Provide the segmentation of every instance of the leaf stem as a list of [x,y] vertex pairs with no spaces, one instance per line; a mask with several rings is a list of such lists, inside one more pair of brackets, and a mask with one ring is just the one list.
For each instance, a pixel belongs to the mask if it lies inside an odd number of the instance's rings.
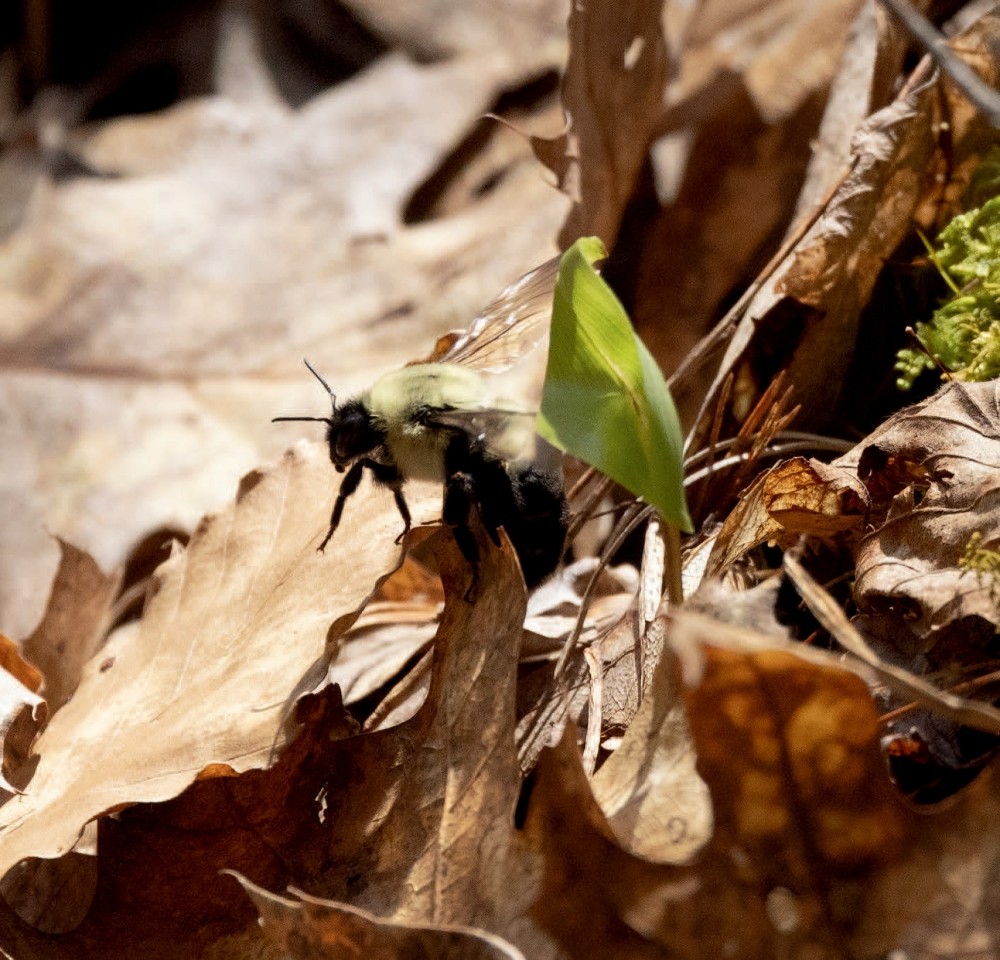
[[683,603],[682,564],[680,531],[677,526],[664,520],[665,568],[667,592],[668,600],[672,609]]

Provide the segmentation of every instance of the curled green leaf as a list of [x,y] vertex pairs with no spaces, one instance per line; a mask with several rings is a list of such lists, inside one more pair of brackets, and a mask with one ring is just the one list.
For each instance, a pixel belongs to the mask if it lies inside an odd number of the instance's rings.
[[682,436],[677,412],[662,372],[635,332],[621,303],[593,266],[607,255],[600,238],[591,237],[578,240],[562,257],[556,285],[547,369],[537,430],[550,443],[598,469],[658,509],[666,521],[689,533],[693,527],[684,497]]

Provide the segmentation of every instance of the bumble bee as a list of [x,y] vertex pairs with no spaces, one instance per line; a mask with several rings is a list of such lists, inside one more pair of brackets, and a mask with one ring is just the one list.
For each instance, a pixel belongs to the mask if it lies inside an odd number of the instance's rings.
[[567,507],[560,467],[522,460],[527,433],[535,440],[533,428],[524,424],[525,411],[498,409],[484,377],[475,369],[449,362],[415,364],[382,376],[369,390],[338,406],[335,395],[323,377],[306,360],[306,365],[330,396],[333,409],[329,417],[277,417],[274,421],[316,421],[326,423],[331,462],[344,476],[320,550],[324,549],[336,532],[348,499],[356,490],[367,468],[376,483],[391,489],[404,524],[398,543],[411,527],[411,516],[402,490],[407,479],[443,482],[442,520],[452,529],[458,547],[473,571],[473,580],[465,599],[471,600],[477,588],[479,552],[469,524],[471,510],[477,509],[486,530],[497,544],[499,527],[504,527],[519,557],[526,584],[532,588],[554,571],[561,557],[567,529]]

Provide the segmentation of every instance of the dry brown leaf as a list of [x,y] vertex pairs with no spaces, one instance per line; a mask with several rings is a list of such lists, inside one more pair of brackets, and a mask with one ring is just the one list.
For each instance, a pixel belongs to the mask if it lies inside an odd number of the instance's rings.
[[[395,679],[401,684],[414,682],[416,672],[422,672],[427,651],[436,632],[444,596],[440,578],[413,558],[412,548],[403,563],[380,587],[377,600],[370,603],[344,638],[327,674],[327,681],[339,685],[346,704],[353,704],[370,697]],[[384,725],[373,720],[373,714],[393,713],[390,723],[409,718],[422,701],[422,697],[414,698],[409,713],[397,713],[386,704],[399,688],[397,684],[378,704],[367,704],[365,723],[371,729]],[[422,531],[417,529],[410,540],[420,550]],[[419,657],[419,666],[412,662]],[[426,684],[419,685],[426,693]]]
[[898,78],[910,40],[895,19],[887,15],[879,0],[866,0],[859,5],[837,73],[832,84],[805,181],[798,197],[796,212],[790,222],[795,225],[813,214],[842,175],[850,160],[854,130],[872,113],[888,105],[897,93]]
[[544,867],[541,888],[531,908],[530,919],[556,941],[564,956],[632,960],[663,957],[662,948],[636,928],[629,910],[641,911],[646,902],[658,907],[665,896],[686,900],[698,887],[690,868],[673,868],[650,864],[621,850],[589,788],[573,735],[568,729],[553,747],[542,752],[534,778],[523,833],[524,843],[540,857]]
[[1000,908],[997,880],[1000,864],[996,825],[1000,816],[1000,788],[996,765],[953,802],[920,820],[902,859],[873,880],[859,901],[859,920],[847,955],[866,958],[891,957],[895,953],[917,960],[937,960],[943,956],[957,960],[990,960],[1000,952]]
[[[101,820],[101,879],[93,910],[79,930],[58,940],[59,957],[95,955],[99,945],[115,957],[212,955],[235,937],[258,948],[252,908],[235,883],[217,878],[220,868],[233,868],[267,889],[284,889],[289,883],[403,923],[474,925],[502,934],[526,909],[533,892],[531,857],[507,852],[515,840],[512,819],[520,784],[513,747],[513,700],[524,599],[516,557],[508,543],[498,552],[483,533],[480,590],[475,605],[461,599],[468,585],[468,567],[449,537],[440,563],[450,599],[436,641],[434,676],[430,697],[414,718],[390,730],[361,735],[345,716],[335,686],[298,702],[301,733],[283,749],[274,768],[231,775],[217,769],[165,803],[141,803]],[[546,938],[522,923],[518,936],[532,958],[550,956],[535,949]],[[39,939],[16,923],[17,943],[29,955]],[[149,917],[141,926],[127,921],[134,916]]]
[[[0,871],[4,872],[26,856],[55,857],[71,849],[85,823],[117,806],[174,797],[208,766],[221,763],[237,771],[268,765],[289,734],[287,722],[291,703],[322,678],[324,650],[348,626],[377,583],[398,562],[400,549],[393,541],[401,523],[385,493],[368,488],[355,495],[334,541],[323,556],[314,549],[324,531],[334,495],[332,470],[322,445],[300,445],[271,470],[246,477],[237,504],[202,524],[186,550],[179,550],[159,569],[156,594],[149,603],[137,635],[112,638],[99,657],[89,663],[73,699],[55,717],[35,746],[40,761],[28,791],[0,809]],[[430,500],[409,494],[418,522],[434,511]]]
[[[667,52],[660,20],[661,4],[655,0],[630,0],[626,3],[573,5],[568,22],[570,51],[563,82],[562,102],[570,124],[560,139],[564,160],[551,167],[574,205],[560,233],[560,245],[566,247],[581,236],[598,235],[610,250],[615,241],[624,209],[634,189],[659,117],[668,67]],[[535,149],[540,161],[552,160],[552,148]]]
[[797,457],[777,464],[754,481],[725,520],[712,548],[705,575],[716,576],[753,548],[769,541],[792,542],[801,534],[824,538],[858,528],[864,523],[868,507],[868,494],[860,480],[846,471],[816,460]]
[[[785,230],[794,210],[795,192],[790,186],[801,182],[810,156],[809,145],[820,119],[823,98],[817,94],[781,123],[767,124],[753,109],[745,89],[732,78],[719,77],[724,95],[690,137],[683,127],[672,137],[685,148],[684,164],[669,192],[649,216],[655,217],[643,237],[631,315],[645,342],[667,371],[675,370],[693,347],[772,253],[775,237]],[[692,412],[688,408],[701,400],[706,385],[700,383],[675,395],[688,421]]]
[[[880,657],[859,628],[864,627],[877,636],[878,632],[886,634],[898,626],[890,615],[883,618],[856,617],[852,624],[835,599],[816,582],[790,554],[785,554],[783,565],[811,612],[842,648],[855,656],[870,668],[875,677],[890,690],[907,698],[904,702],[915,700],[928,705],[934,712],[959,724],[965,724],[992,735],[1000,735],[1000,710],[986,703],[968,699],[940,690],[931,683],[901,667]],[[965,621],[963,634],[973,637],[975,632]],[[923,656],[911,652],[912,660],[923,660]],[[897,659],[901,648],[896,646],[892,659]]]
[[[662,651],[653,668],[637,712],[617,748],[592,779],[593,793],[623,849],[656,863],[682,863],[691,859],[712,835],[712,810],[707,788],[695,769],[696,758],[681,697],[675,662],[670,654]],[[652,629],[663,630],[663,621],[657,621]]]
[[61,935],[77,929],[91,909],[97,887],[98,873],[98,859],[96,855],[96,824],[89,824],[80,845],[92,848],[81,850],[76,849],[55,860],[31,858],[23,861],[0,881],[0,892],[4,901],[23,920],[40,933],[48,935]]
[[37,693],[41,688],[43,681],[43,675],[35,666],[24,658],[18,645],[4,635],[0,633],[0,669],[8,674],[29,690]]
[[666,5],[665,15],[669,37],[681,37],[685,50],[667,96],[670,105],[703,97],[707,89],[722,87],[721,77],[737,77],[747,90],[754,111],[771,124],[789,116],[817,92],[822,92],[837,69],[851,23],[860,5],[860,0],[839,0],[818,5],[804,5],[791,0],[772,0],[763,4],[752,0],[712,0],[690,7]]
[[330,665],[327,676],[329,682],[338,684],[343,692],[345,703],[350,704],[362,699],[393,679],[414,656],[429,646],[436,631],[436,621],[439,611],[438,607],[419,604],[405,610],[391,622],[378,622],[379,615],[388,612],[369,607],[343,641],[334,660]]
[[934,832],[934,823],[910,814],[889,783],[879,750],[877,717],[862,679],[834,665],[833,656],[776,641],[699,615],[677,613],[670,637],[689,667],[694,650],[702,666],[701,680],[684,693],[701,773],[710,790],[715,811],[715,834],[690,865],[677,867],[652,864],[621,851],[588,788],[571,737],[542,755],[527,814],[525,838],[541,852],[547,869],[531,916],[573,957],[682,957],[843,956],[862,915],[851,906],[864,901],[864,891],[883,882],[905,853],[903,841],[916,827]]
[[89,554],[59,539],[61,561],[51,591],[48,606],[41,622],[23,642],[24,655],[41,670],[44,677],[43,691],[51,716],[72,696],[78,685],[85,663],[90,660],[105,640],[109,616],[121,579],[120,573],[104,574]]
[[[943,156],[938,158],[935,173],[937,190],[931,190],[915,216],[926,233],[935,232],[944,226],[956,215],[966,209],[965,194],[974,173],[984,156],[996,144],[996,130],[990,118],[977,108],[946,74],[942,79],[941,118],[947,125],[945,132],[947,136],[942,145]],[[990,86],[996,88],[1000,82],[1000,19],[994,6],[981,6],[977,11],[976,4],[970,2],[957,14],[953,22],[964,21],[964,29],[948,37],[948,46]]]
[[312,824],[307,832],[287,832],[294,844],[283,853],[297,886],[400,923],[475,926],[505,936],[535,958],[550,955],[539,950],[547,940],[522,919],[535,892],[535,858],[518,847],[512,821],[520,784],[514,744],[514,701],[524,599],[516,559],[508,543],[498,552],[480,529],[480,590],[473,605],[461,600],[469,581],[466,566],[452,540],[443,538],[438,555],[448,599],[435,643],[432,679],[427,698],[415,716],[397,726],[338,743],[335,756],[317,765],[326,825]]
[[[731,649],[703,645],[704,674],[685,695],[701,773],[711,790],[717,824],[712,844],[698,861],[704,881],[697,901],[715,898],[712,908],[720,923],[703,949],[716,955],[735,947],[735,956],[805,955],[810,948],[828,956],[844,955],[836,946],[855,920],[837,902],[863,878],[871,878],[901,856],[901,844],[916,824],[888,782],[878,744],[879,731],[874,708],[862,679],[819,659],[812,663],[791,649],[774,649],[774,643],[737,628],[681,611],[675,619],[670,642],[684,646],[714,644],[730,636]],[[744,634],[753,642],[740,645]]]
[[469,927],[395,922],[382,919],[359,908],[310,896],[296,890],[290,891],[297,899],[276,896],[234,873],[260,913],[265,932],[294,960],[319,960],[324,957],[336,960],[347,953],[375,960],[411,960],[416,957],[449,958],[462,960],[524,960],[524,955],[510,944],[484,930]]
[[[893,855],[904,834],[903,808],[890,787],[878,748],[878,720],[864,681],[852,673],[806,660],[793,649],[775,646],[741,650],[704,647],[704,675],[686,695],[702,774],[709,782],[718,820],[734,833],[730,839],[745,848],[783,846],[783,863],[756,864],[763,871],[787,871],[787,879],[801,882],[826,868],[838,872],[876,864]],[[717,632],[739,636],[739,628],[725,626],[698,615],[678,615],[672,644],[713,643]]]
[[21,658],[18,647],[8,638],[0,633],[0,761],[0,789],[12,793],[24,786],[24,765],[30,746],[46,717],[45,699],[37,693],[41,677],[35,669]]
[[[519,783],[514,747],[514,689],[524,603],[517,563],[508,544],[501,553],[488,547],[484,536],[479,595],[473,605],[459,600],[467,585],[467,570],[453,543],[448,541],[442,554],[442,574],[449,597],[435,643],[434,669],[426,702],[413,718],[392,729],[369,734],[357,741],[351,768],[328,799],[336,811],[340,829],[330,838],[327,856],[331,869],[320,881],[323,894],[396,920],[481,926],[490,930],[513,909],[508,858],[510,824]],[[336,864],[352,863],[350,883]]]
[[[723,0],[691,7],[678,7],[649,0],[637,0],[626,5],[596,4],[572,9],[570,20],[570,58],[563,87],[563,102],[569,122],[561,156],[554,156],[551,142],[535,153],[553,171],[576,204],[560,235],[565,245],[581,235],[599,234],[610,247],[615,240],[625,207],[636,191],[639,173],[654,140],[680,124],[666,112],[686,102],[697,103],[697,113],[714,112],[721,101],[732,99],[767,125],[788,118],[825,87],[832,77],[859,0],[844,0],[814,8],[787,2],[752,3]],[[742,84],[746,96],[733,98],[733,88]],[[713,271],[703,267],[702,272],[714,281]],[[780,163],[781,150],[776,149],[774,159]]]
[[910,628],[920,637],[960,617],[978,615],[1000,627],[1000,610],[994,577],[961,568],[959,564],[974,534],[980,535],[982,547],[997,550],[1000,538],[1000,390],[996,381],[978,384],[949,383],[930,399],[897,413],[836,464],[862,477],[874,495],[879,494],[885,520],[858,544],[855,596],[862,609],[901,604],[911,612]]
[[[533,768],[544,746],[558,741],[568,720],[619,734],[635,714],[643,685],[648,682],[647,651],[637,655],[635,619],[629,612],[634,600],[636,577],[634,569],[626,565],[611,568],[603,567],[595,557],[585,557],[568,566],[532,594],[525,623],[524,662],[550,661],[544,668],[531,671],[519,684],[517,737],[521,769],[526,774]],[[587,617],[561,681],[553,683],[555,660],[562,652],[580,614],[582,598],[593,575],[598,577],[587,610]],[[604,716],[595,719],[589,702],[596,667],[606,697],[602,695]],[[588,663],[583,650],[592,646],[597,659]]]
[[[237,960],[249,956],[279,959],[278,950],[268,950],[254,911],[237,883],[219,876],[223,869],[238,870],[261,884],[278,889],[309,876],[308,868],[320,854],[322,838],[334,820],[324,815],[323,792],[342,748],[340,743],[357,732],[357,725],[345,712],[336,687],[300,699],[295,710],[300,732],[271,769],[201,778],[172,800],[154,804],[137,804],[90,826],[99,827],[99,855],[82,858],[74,852],[56,860],[23,862],[6,876],[3,893],[20,895],[20,911],[35,929],[0,907],[0,926],[4,931],[4,947],[17,956],[45,956],[57,960],[85,956],[177,960],[198,956]],[[66,917],[88,887],[69,872],[89,866],[98,883],[92,906],[86,900],[76,926],[63,926],[63,937],[42,936],[36,930],[52,924],[54,909]],[[76,881],[72,892],[51,885]]]
[[629,727],[636,715],[644,693],[652,681],[653,672],[662,647],[662,640],[657,629],[647,629],[637,642],[635,617],[624,611],[619,621],[593,644],[599,654],[603,680],[602,729],[605,735],[619,735]]
[[852,139],[853,168],[821,215],[748,306],[725,355],[705,408],[712,404],[723,379],[755,341],[767,357],[770,371],[789,366],[789,381],[795,385],[795,400],[802,405],[801,424],[821,423],[833,408],[856,344],[858,319],[883,263],[911,228],[911,218],[921,197],[934,145],[931,128],[936,87],[930,80],[869,118]]
[[[638,331],[666,371],[673,370],[717,317],[720,309],[766,259],[775,235],[785,230],[795,204],[795,187],[803,178],[825,95],[858,2],[843,0],[816,8],[786,2],[748,3],[731,0],[693,5],[650,3],[590,4],[575,8],[570,19],[571,54],[562,96],[569,129],[559,141],[535,141],[536,157],[553,171],[575,205],[559,237],[565,246],[581,234],[596,233],[613,243],[627,211],[629,231],[615,257],[628,266],[614,273]],[[683,419],[689,419],[703,391],[688,383],[676,392]]]

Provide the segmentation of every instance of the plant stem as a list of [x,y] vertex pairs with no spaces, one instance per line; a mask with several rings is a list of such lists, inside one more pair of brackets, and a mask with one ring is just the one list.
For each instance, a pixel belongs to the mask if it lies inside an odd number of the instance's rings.
[[672,608],[683,604],[682,565],[680,531],[678,527],[664,520],[663,526],[665,549],[665,573],[668,599]]

